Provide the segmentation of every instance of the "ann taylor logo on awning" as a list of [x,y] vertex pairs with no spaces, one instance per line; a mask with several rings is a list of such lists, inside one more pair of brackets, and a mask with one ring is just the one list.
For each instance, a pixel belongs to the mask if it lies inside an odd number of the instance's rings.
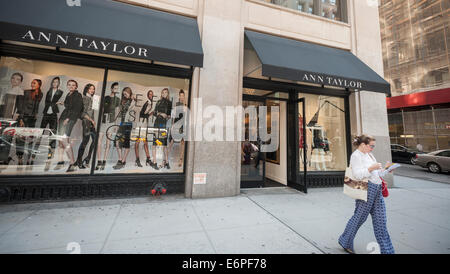
[[115,42],[78,35],[70,35],[66,33],[61,33],[46,31],[42,31],[27,29],[21,36],[21,41],[26,42],[36,43],[59,47],[82,50],[107,54],[119,55],[124,56],[138,58],[148,58],[149,54],[149,50],[147,48],[121,42]]
[[303,82],[315,83],[317,84],[333,86],[339,87],[348,88],[362,89],[362,82],[353,80],[349,80],[336,77],[327,76],[316,74],[306,73],[302,73],[302,77],[301,78]]

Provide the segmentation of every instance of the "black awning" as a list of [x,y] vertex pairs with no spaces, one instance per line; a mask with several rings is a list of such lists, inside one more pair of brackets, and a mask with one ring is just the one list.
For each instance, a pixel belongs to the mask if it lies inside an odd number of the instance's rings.
[[353,89],[372,91],[390,94],[390,84],[386,81],[349,51],[342,50],[289,39],[268,35],[246,30],[245,34],[248,39],[255,50],[262,64],[262,76],[279,78],[288,80],[306,82],[330,86]]
[[[12,1],[0,1],[0,39],[17,41],[99,53],[107,54],[193,66],[202,67],[203,63],[203,53],[196,19],[186,17],[158,11],[109,0],[85,0],[77,1],[55,0],[14,0]],[[80,2],[80,6],[71,6],[67,4]]]

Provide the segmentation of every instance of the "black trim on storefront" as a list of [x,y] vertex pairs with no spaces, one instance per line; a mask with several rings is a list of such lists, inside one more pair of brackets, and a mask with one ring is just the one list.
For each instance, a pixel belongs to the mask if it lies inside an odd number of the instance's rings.
[[[168,194],[185,193],[186,155],[189,141],[185,141],[184,165],[182,173],[124,174],[93,174],[95,169],[91,168],[91,174],[43,175],[12,175],[2,176],[0,170],[0,203],[18,203],[43,201],[91,199],[97,198],[101,199],[135,197],[151,195],[151,187],[158,182],[166,183]],[[52,62],[104,69],[105,73],[103,81],[101,104],[103,103],[106,87],[105,83],[108,71],[112,70],[185,79],[190,81],[188,88],[192,89],[192,76],[194,68],[190,67],[189,69],[116,59],[112,59],[104,57],[47,49],[28,47],[20,45],[7,44],[0,42],[0,57],[13,57]],[[190,108],[191,95],[189,89],[188,106]],[[91,165],[95,166],[96,152]],[[96,145],[99,140],[96,138]]]

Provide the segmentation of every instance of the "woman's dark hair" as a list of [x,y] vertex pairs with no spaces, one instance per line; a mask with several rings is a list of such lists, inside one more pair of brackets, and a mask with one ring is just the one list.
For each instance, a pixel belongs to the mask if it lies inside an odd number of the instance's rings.
[[352,142],[354,146],[358,147],[363,143],[367,145],[372,141],[375,141],[376,139],[370,135],[362,134],[363,135],[355,136]]
[[36,81],[39,85],[39,90],[40,90],[42,85],[42,81],[39,79],[33,79],[33,81]]
[[[132,91],[130,87],[125,87],[122,91],[121,102],[123,104],[127,102],[125,101],[131,101],[132,99]],[[129,92],[129,99],[125,98],[124,94],[125,92]]]
[[118,82],[114,82],[111,86],[111,89],[115,88],[114,87],[119,85],[119,83]]
[[92,84],[90,83],[86,85],[83,91],[83,94],[85,97],[91,87],[94,87],[95,90],[95,86]]
[[147,98],[153,101],[153,97],[151,98],[149,98],[150,91],[151,92],[153,96],[154,94],[153,90],[149,90],[147,93]]
[[40,79],[33,79],[32,82],[35,81],[39,84],[39,88],[38,88],[36,92],[36,90],[32,90],[32,93],[31,91],[30,95],[33,100],[37,100],[37,99],[42,92],[41,90],[42,82]]
[[185,94],[184,90],[182,88],[179,92],[179,95],[184,94]]
[[21,73],[15,72],[17,73],[13,73],[11,77],[12,78],[15,76],[19,76],[21,78],[21,82],[23,82],[23,75]]
[[59,87],[61,82],[60,77],[54,77],[51,82],[51,84],[49,90],[52,90],[53,86],[52,88],[52,85],[55,80],[58,80],[58,89]]

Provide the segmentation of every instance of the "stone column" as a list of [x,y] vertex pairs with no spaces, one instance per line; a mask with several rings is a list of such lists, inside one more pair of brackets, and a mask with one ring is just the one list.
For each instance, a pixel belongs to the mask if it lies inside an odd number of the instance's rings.
[[[388,161],[392,161],[390,147],[389,127],[387,115],[386,98],[386,94],[364,91],[351,95],[350,102],[352,120],[352,135],[364,133],[376,137],[376,147],[373,153],[377,160],[384,165]],[[381,43],[379,17],[377,1],[369,1],[349,0],[349,22],[352,26],[353,31],[352,48],[352,52],[382,77],[384,77]],[[390,175],[385,178],[388,182],[390,186],[393,186],[393,176]]]
[[[243,31],[241,19],[242,0],[200,0],[198,21],[200,29],[204,54],[204,61],[203,68],[195,70],[193,82],[193,98],[202,98],[203,115],[209,106],[217,106],[223,110],[224,116],[216,118],[225,119],[225,106],[236,106],[240,104],[242,93],[242,63]],[[223,129],[223,141],[190,141],[187,164],[186,197],[199,198],[233,196],[239,194],[240,188],[240,142],[236,141],[232,142],[226,141],[226,130],[224,122]],[[201,125],[200,118],[202,114],[192,101],[191,108],[197,128]],[[194,184],[193,178],[195,173],[206,173],[206,184]],[[203,126],[209,122],[212,118],[203,118]]]

